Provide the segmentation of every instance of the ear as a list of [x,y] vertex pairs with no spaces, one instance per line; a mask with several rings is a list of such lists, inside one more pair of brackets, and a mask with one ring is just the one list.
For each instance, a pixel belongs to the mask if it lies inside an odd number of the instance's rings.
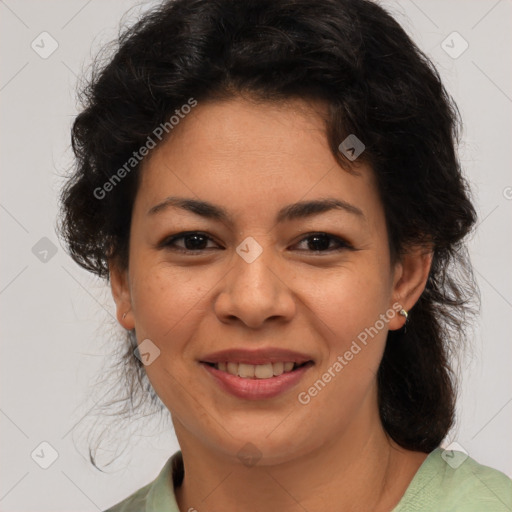
[[[394,274],[392,300],[392,307],[398,313],[402,307],[409,315],[411,310],[421,295],[425,288],[432,262],[433,252],[431,247],[419,246],[412,246],[405,253],[401,255],[400,260],[395,264]],[[405,323],[406,319],[402,315],[396,314],[389,322],[389,330],[395,330],[400,329]],[[400,308],[396,307],[399,303]]]
[[116,306],[116,314],[118,322],[127,330],[132,330],[134,327],[134,321],[131,302],[131,292],[129,284],[128,271],[127,269],[120,269],[116,263],[109,261],[109,270],[111,290]]

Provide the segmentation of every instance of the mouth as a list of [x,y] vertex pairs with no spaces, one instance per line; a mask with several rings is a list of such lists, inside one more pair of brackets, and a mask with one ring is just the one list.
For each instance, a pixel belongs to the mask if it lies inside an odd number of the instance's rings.
[[214,363],[202,361],[202,363],[221,372],[245,379],[263,380],[281,376],[281,375],[291,373],[306,366],[310,366],[314,363],[312,360],[301,363],[290,361],[269,362],[262,364],[250,364],[238,362],[228,361]]
[[311,356],[299,352],[278,347],[268,347],[257,349],[231,349],[218,351],[201,357],[198,361],[207,374],[214,388],[243,400],[264,400],[283,395],[298,385],[308,371],[315,363]]
[[277,350],[270,352],[239,352],[220,353],[205,360],[199,361],[211,380],[210,381],[216,389],[242,400],[268,400],[284,394],[300,384],[308,370],[316,363],[302,355]]

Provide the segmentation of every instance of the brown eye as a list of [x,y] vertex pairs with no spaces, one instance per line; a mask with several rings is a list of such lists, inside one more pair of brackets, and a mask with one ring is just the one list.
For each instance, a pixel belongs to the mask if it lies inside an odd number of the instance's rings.
[[[185,252],[198,252],[214,248],[219,246],[214,242],[212,238],[205,234],[200,232],[185,232],[167,238],[159,245],[163,248],[167,248],[173,250]],[[214,246],[210,245],[214,243]]]
[[187,250],[200,250],[206,248],[208,240],[206,236],[199,234],[190,234],[192,235],[187,235],[183,237],[184,245]]
[[331,252],[343,249],[348,249],[352,248],[351,245],[338,237],[325,233],[314,233],[304,238],[298,243],[299,247],[302,243],[303,248],[298,250],[304,250],[312,252]]

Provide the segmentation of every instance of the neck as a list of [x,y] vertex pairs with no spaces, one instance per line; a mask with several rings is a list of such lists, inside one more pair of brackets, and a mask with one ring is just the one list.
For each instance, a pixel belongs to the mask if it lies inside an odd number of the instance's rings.
[[263,458],[250,468],[224,452],[201,443],[187,432],[175,421],[175,427],[183,455],[185,474],[182,484],[175,492],[178,505],[182,511],[220,510],[224,512],[274,510],[285,512],[304,510],[314,512],[323,510],[388,512],[396,505],[404,493],[412,478],[427,455],[423,453],[405,450],[389,439],[382,427],[377,413],[373,421],[354,421],[343,435],[301,455],[276,464]]

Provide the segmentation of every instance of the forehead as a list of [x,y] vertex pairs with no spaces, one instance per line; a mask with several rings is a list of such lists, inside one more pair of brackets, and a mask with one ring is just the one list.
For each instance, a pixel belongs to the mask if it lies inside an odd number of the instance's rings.
[[350,201],[368,210],[378,199],[373,172],[364,164],[357,166],[357,174],[350,173],[341,167],[332,153],[327,140],[325,120],[325,105],[297,100],[280,103],[253,102],[239,98],[224,101],[200,103],[176,125],[169,137],[153,150],[143,164],[141,180],[137,200],[146,210],[169,195],[180,195],[215,202],[229,203],[234,209],[261,208],[264,203],[268,209],[274,203],[288,203],[328,196]]

